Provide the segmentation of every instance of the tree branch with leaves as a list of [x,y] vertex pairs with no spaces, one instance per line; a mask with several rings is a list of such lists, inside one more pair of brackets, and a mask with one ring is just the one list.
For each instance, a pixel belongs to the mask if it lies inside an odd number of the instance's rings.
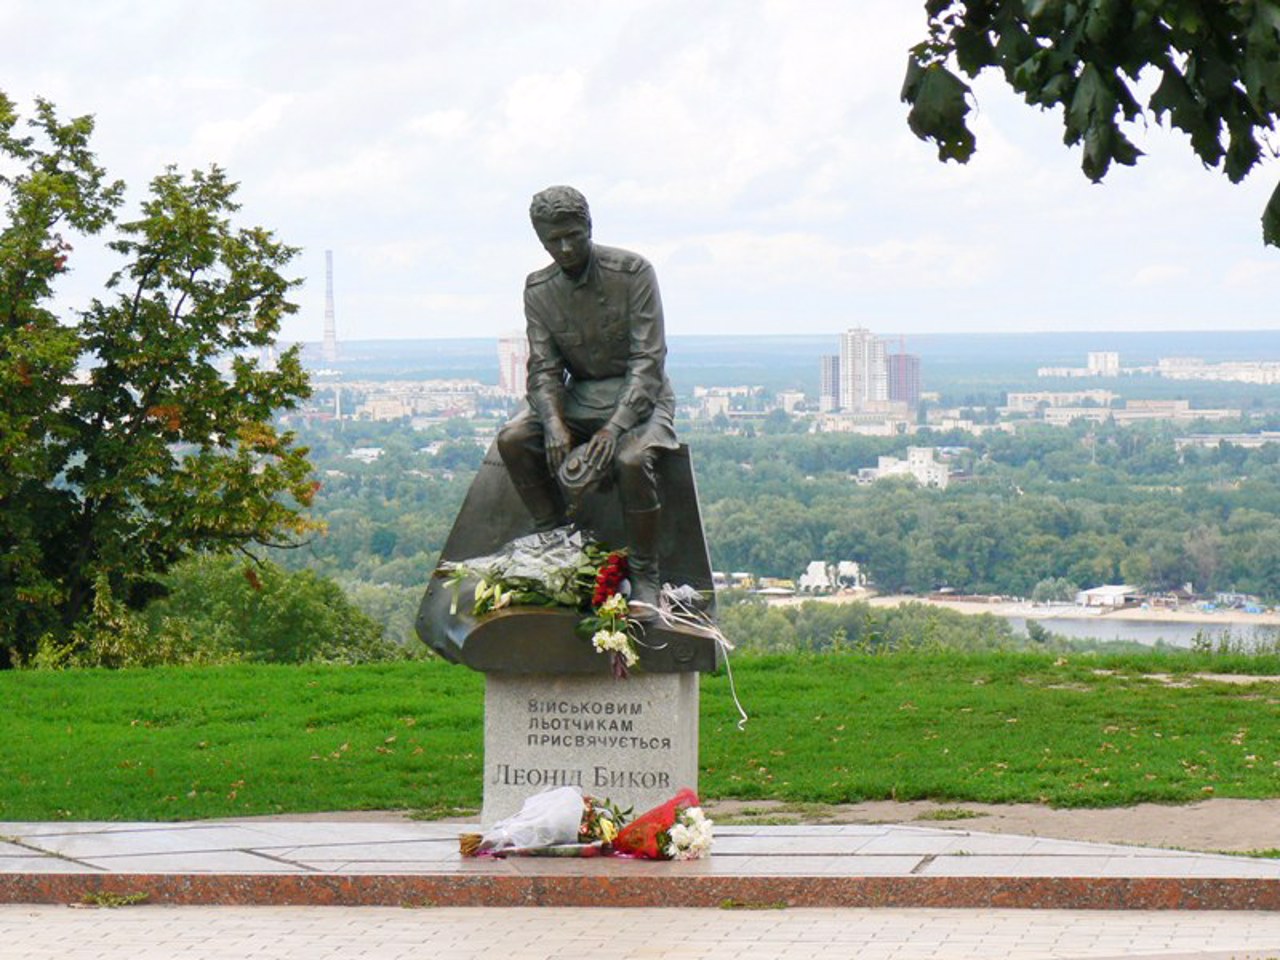
[[[935,142],[940,159],[967,162],[977,145],[966,119],[973,91],[960,75],[973,79],[988,68],[996,68],[1029,105],[1061,110],[1066,145],[1082,145],[1082,172],[1095,182],[1102,181],[1113,163],[1133,166],[1142,154],[1120,125],[1148,118],[1167,122],[1187,134],[1194,152],[1208,168],[1221,168],[1233,183],[1238,183],[1275,148],[1269,141],[1280,105],[1280,5],[1274,0],[927,0],[928,38],[912,49],[901,98],[911,105],[907,123],[918,137]],[[1280,185],[1276,187],[1262,215],[1264,243],[1280,246]],[[1160,80],[1144,106],[1135,92],[1140,76],[1153,70]]]

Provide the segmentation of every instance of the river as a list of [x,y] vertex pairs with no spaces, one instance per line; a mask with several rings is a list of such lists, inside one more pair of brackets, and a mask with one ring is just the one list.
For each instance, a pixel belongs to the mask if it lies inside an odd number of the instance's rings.
[[[1198,634],[1216,646],[1224,639],[1243,644],[1247,650],[1261,644],[1272,645],[1280,636],[1280,625],[1264,624],[1115,619],[1097,616],[1080,618],[1037,618],[1033,621],[1052,633],[1075,639],[1122,640],[1153,646],[1159,641],[1178,648],[1191,648]],[[1028,618],[1009,616],[1007,620],[1016,632],[1025,635]]]

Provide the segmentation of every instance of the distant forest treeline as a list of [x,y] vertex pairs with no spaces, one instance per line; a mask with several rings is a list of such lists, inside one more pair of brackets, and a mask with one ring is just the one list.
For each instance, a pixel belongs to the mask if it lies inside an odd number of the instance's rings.
[[[1196,591],[1235,590],[1280,602],[1280,445],[1175,450],[1176,429],[1168,425],[1048,427],[1026,423],[1014,434],[928,434],[893,439],[784,432],[749,437],[688,432],[714,568],[793,578],[812,560],[856,560],[880,590],[925,592],[939,588],[1022,596],[1118,581],[1160,591],[1191,583]],[[308,567],[339,580],[359,605],[385,624],[396,639],[410,637],[413,611],[483,452],[468,436],[466,423],[450,424],[451,438],[434,454],[421,452],[427,435],[400,424],[350,423],[304,430],[322,485],[313,510],[329,529],[306,546],[274,558],[293,569]],[[945,490],[921,489],[909,481],[886,480],[860,487],[851,477],[882,455],[902,455],[908,445],[948,446],[961,478]],[[383,457],[368,465],[345,457],[356,446],[382,446]],[[1280,419],[1255,418],[1246,424],[1221,424],[1214,429],[1277,429]]]

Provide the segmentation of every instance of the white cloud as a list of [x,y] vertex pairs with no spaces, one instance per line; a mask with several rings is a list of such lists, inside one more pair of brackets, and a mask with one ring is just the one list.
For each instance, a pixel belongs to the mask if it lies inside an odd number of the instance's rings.
[[245,115],[200,123],[194,130],[189,149],[191,154],[213,158],[220,164],[232,163],[239,159],[245,150],[250,150],[265,137],[278,131],[287,112],[296,99],[292,94],[272,94],[255,105]]
[[580,70],[569,68],[553,73],[526,74],[514,78],[504,92],[493,123],[485,138],[486,161],[499,169],[517,169],[533,154],[561,154],[577,149],[590,132],[583,124],[583,100],[586,89],[585,78]]
[[406,125],[407,132],[445,141],[459,141],[470,133],[473,128],[472,117],[463,109],[446,109],[434,111],[414,118]]
[[544,260],[525,218],[529,194],[553,182],[575,183],[591,200],[599,239],[650,255],[686,333],[777,327],[839,330],[851,316],[892,318],[902,328],[945,320],[954,329],[1030,322],[1116,328],[1222,315],[1264,318],[1257,304],[1278,279],[1258,236],[1257,219],[1275,181],[1273,170],[1235,187],[1191,157],[1183,136],[1157,127],[1141,133],[1148,158],[1094,188],[1079,172],[1079,150],[1061,146],[1061,116],[1027,107],[994,73],[976,85],[978,153],[967,166],[939,163],[934,148],[909,134],[899,93],[908,47],[925,36],[925,13],[918,2],[819,0],[613,0],[606,4],[489,0],[383,3],[357,14],[340,0],[231,0],[216,6],[189,0],[147,5],[127,0],[75,0],[39,5],[0,2],[0,34],[23,39],[6,52],[4,91],[19,100],[46,93],[68,114],[96,113],[98,154],[110,171],[140,187],[165,164],[222,163],[242,186],[243,217],[306,249],[296,268],[309,277],[287,335],[316,338],[321,328],[324,248],[338,257],[338,313],[357,317],[364,336],[482,335],[517,325],[522,276]]
[[1229,265],[1223,280],[1223,286],[1230,289],[1250,290],[1254,291],[1265,287],[1269,295],[1273,294],[1280,279],[1280,263],[1273,260],[1245,259]]
[[1177,280],[1186,274],[1186,269],[1179,265],[1167,263],[1157,263],[1142,266],[1133,273],[1131,282],[1134,286],[1143,287],[1159,287]]

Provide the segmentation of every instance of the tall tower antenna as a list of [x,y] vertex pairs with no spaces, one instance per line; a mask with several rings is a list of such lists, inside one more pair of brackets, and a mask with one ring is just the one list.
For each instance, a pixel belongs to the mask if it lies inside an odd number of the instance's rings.
[[331,250],[327,250],[325,254],[326,262],[326,285],[323,342],[323,357],[326,364],[333,364],[337,359],[337,348],[333,285],[333,255]]

